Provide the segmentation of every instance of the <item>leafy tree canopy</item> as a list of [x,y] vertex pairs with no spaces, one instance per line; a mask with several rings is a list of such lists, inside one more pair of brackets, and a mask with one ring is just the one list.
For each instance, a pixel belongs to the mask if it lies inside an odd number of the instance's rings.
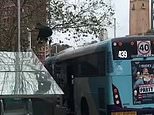
[[60,31],[63,33],[70,32],[76,34],[86,34],[84,35],[92,34],[96,36],[97,37],[102,34],[103,30],[110,26],[112,26],[113,18],[114,14],[115,14],[113,9],[112,6],[104,2],[104,0],[91,0],[83,2],[77,5],[78,4],[70,4],[66,2],[59,0],[51,0],[48,5],[48,17],[50,26],[55,30]]

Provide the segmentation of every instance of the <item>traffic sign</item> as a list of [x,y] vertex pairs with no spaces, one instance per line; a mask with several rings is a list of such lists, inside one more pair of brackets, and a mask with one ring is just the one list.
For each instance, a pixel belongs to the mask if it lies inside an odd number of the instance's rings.
[[151,55],[151,42],[149,41],[137,41],[137,49],[138,55],[144,55],[142,56],[147,55]]

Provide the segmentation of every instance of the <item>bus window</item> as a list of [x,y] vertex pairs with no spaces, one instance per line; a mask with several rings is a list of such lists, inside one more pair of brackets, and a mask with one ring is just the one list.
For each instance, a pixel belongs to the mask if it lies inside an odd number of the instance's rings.
[[88,77],[97,76],[104,76],[105,74],[105,56],[104,54],[106,53],[102,52],[96,52],[96,53],[88,55],[78,58],[78,74],[81,78],[81,76],[83,77],[85,77],[90,76]]
[[56,74],[60,74],[61,70],[61,66],[59,65],[55,65],[54,67],[54,71]]
[[98,88],[98,95],[99,103],[99,107],[103,109],[107,106],[104,105],[106,105],[105,100],[105,92],[104,88]]

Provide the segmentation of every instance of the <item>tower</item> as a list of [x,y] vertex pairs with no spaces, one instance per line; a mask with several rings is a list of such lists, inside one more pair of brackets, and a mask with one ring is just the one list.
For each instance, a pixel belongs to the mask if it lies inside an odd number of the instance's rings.
[[132,35],[137,35],[146,33],[150,28],[150,13],[149,4],[149,0],[130,0],[130,13],[129,28],[129,34]]

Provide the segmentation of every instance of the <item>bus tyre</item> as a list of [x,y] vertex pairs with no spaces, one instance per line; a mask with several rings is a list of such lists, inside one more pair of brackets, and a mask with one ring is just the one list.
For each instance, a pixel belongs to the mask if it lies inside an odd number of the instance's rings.
[[89,108],[86,98],[82,98],[81,101],[81,115],[89,115]]

